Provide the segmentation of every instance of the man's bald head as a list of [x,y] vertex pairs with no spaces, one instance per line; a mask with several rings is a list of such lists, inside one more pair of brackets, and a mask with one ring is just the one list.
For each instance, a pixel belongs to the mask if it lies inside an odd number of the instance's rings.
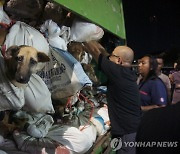
[[112,53],[112,55],[115,55],[120,57],[122,61],[122,64],[130,64],[130,66],[134,58],[134,53],[132,49],[126,46],[117,46]]

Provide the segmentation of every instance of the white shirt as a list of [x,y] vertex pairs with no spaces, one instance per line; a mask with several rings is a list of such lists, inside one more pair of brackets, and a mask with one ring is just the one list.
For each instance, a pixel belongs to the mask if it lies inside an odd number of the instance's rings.
[[168,76],[162,73],[158,76],[161,80],[162,80],[167,88],[167,89],[171,89],[171,85],[170,80]]

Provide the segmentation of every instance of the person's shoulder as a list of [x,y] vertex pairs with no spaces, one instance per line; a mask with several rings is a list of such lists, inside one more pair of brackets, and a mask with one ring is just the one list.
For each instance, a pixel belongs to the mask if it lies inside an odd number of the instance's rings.
[[143,81],[143,87],[150,88],[155,86],[152,86],[156,84],[156,81],[151,79],[148,80],[147,79],[144,83]]
[[158,78],[155,79],[155,82],[158,83],[163,83],[163,80],[162,79],[158,77]]
[[99,60],[104,61],[108,61],[110,63],[112,62],[109,60],[109,56],[106,56],[102,54],[99,55]]
[[151,83],[155,83],[160,79],[157,77],[153,77],[149,78],[146,82]]
[[163,82],[161,78],[158,77],[147,81],[149,85],[153,87],[154,86],[159,85],[159,86],[163,85]]
[[179,74],[180,74],[180,71],[174,71],[172,74],[172,75]]
[[169,78],[166,74],[162,73],[160,74],[163,75],[159,77],[161,78],[162,76],[162,80],[163,79],[169,80]]
[[180,71],[176,71],[172,73],[172,77],[175,78],[177,78],[179,76],[180,72]]
[[168,77],[166,74],[162,73],[160,74],[164,77]]

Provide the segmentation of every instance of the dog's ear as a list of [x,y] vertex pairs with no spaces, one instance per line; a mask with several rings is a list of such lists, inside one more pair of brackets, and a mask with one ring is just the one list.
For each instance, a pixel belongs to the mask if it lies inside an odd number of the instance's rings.
[[37,54],[38,60],[38,62],[46,62],[50,61],[50,59],[46,54],[42,52],[38,52]]
[[9,47],[5,52],[4,58],[7,59],[11,59],[15,54],[16,56],[19,51],[20,47],[15,45],[10,47]]

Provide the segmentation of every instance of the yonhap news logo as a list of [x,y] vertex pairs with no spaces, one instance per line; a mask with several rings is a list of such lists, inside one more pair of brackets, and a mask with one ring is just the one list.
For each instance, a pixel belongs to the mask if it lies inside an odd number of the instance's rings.
[[156,141],[140,142],[142,141],[137,142],[129,141],[130,142],[126,141],[122,141],[122,139],[120,138],[115,138],[111,140],[110,145],[113,151],[116,151],[122,148],[123,147],[143,147],[148,148],[146,147],[151,148],[155,147],[160,148],[174,148],[178,147],[178,142],[176,141]]
[[110,145],[113,150],[114,151],[115,151],[119,150],[122,146],[122,142],[121,138],[114,138],[113,140],[112,138]]

